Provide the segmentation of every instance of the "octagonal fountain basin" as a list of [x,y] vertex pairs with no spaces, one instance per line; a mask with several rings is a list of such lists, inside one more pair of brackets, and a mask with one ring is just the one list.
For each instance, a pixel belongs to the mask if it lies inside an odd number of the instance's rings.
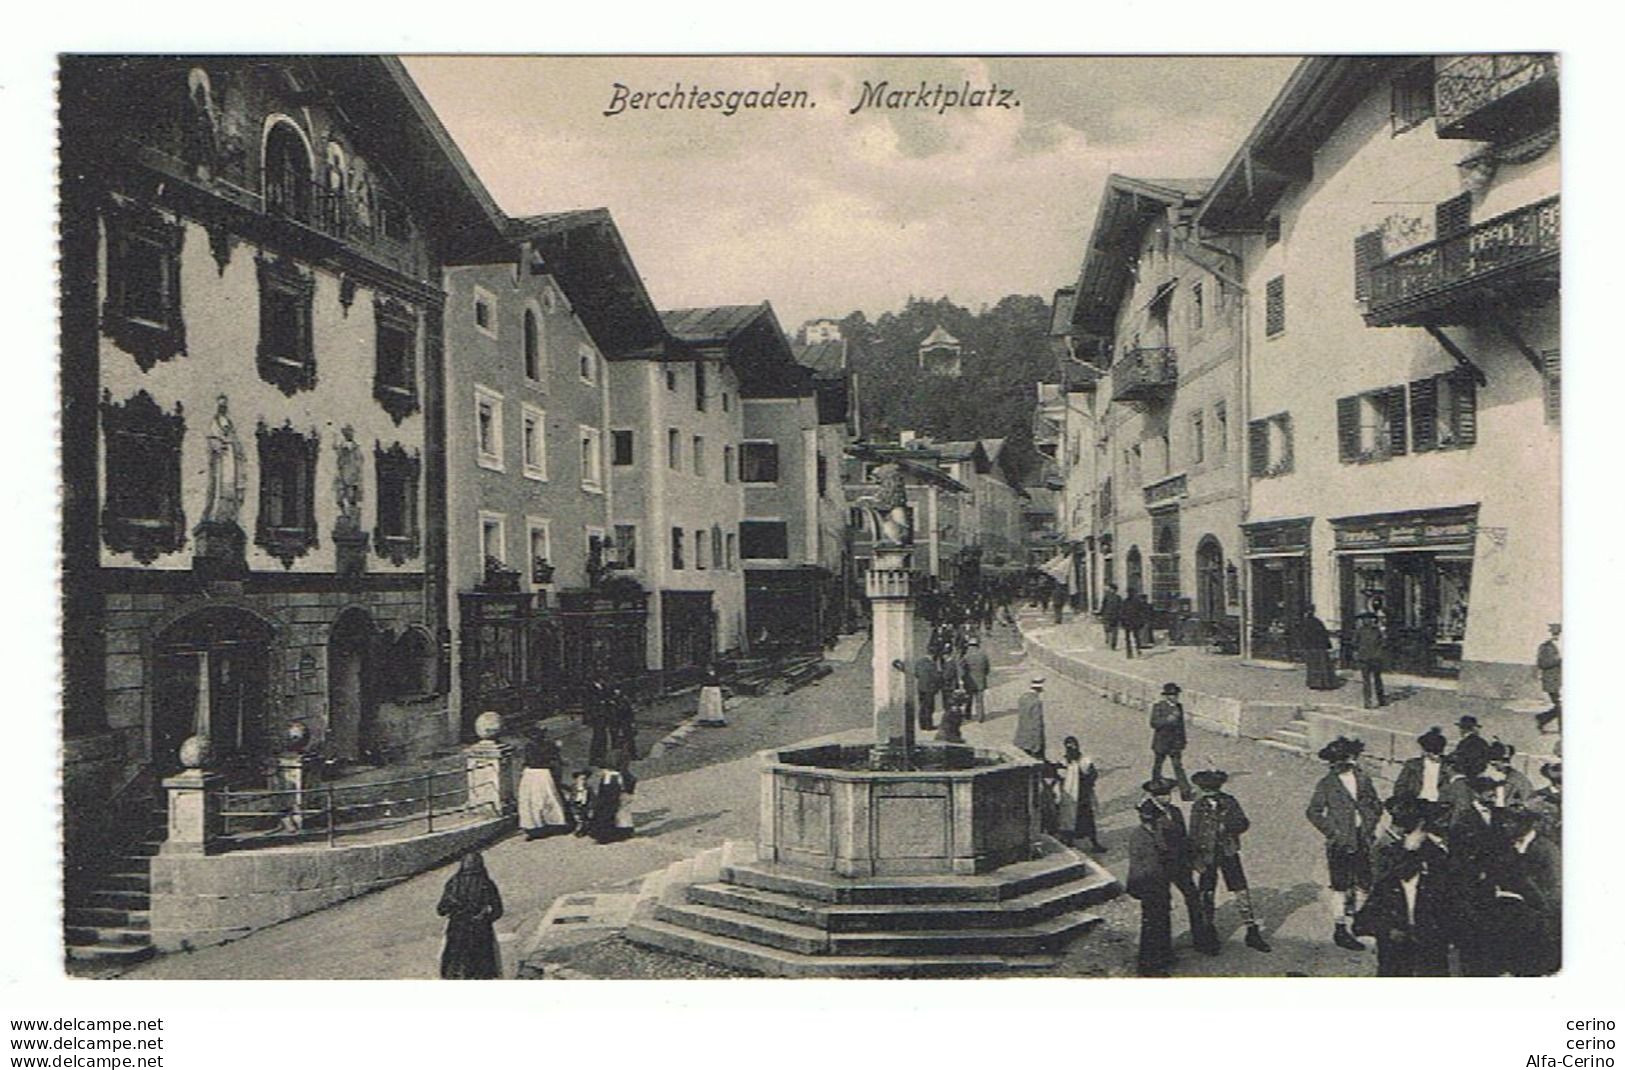
[[1025,755],[958,744],[919,743],[911,769],[871,768],[871,746],[826,744],[763,752],[758,859],[846,877],[976,874],[1033,857],[1040,836],[1039,763]]

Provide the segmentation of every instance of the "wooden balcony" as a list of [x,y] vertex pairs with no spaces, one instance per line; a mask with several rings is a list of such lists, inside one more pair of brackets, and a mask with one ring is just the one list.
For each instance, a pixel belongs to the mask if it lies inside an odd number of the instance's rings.
[[1112,401],[1117,402],[1155,402],[1165,400],[1171,396],[1177,384],[1178,375],[1176,350],[1172,347],[1140,348],[1126,351],[1112,369]]
[[1187,497],[1187,476],[1183,473],[1179,473],[1142,488],[1144,502],[1148,507]]
[[1554,196],[1490,219],[1463,232],[1410,249],[1372,266],[1368,302],[1364,317],[1368,326],[1452,326],[1478,321],[1488,308],[1543,299],[1555,293],[1559,286],[1560,200]]
[[1558,59],[1552,54],[1477,54],[1451,58],[1440,67],[1435,76],[1436,132],[1439,138],[1505,141],[1556,123],[1558,96]]

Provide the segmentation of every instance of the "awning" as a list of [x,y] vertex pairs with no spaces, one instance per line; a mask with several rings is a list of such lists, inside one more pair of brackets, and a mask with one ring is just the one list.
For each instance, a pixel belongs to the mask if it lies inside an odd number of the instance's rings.
[[1058,583],[1068,583],[1071,577],[1073,569],[1072,558],[1070,554],[1063,554],[1055,557],[1041,566],[1040,571]]

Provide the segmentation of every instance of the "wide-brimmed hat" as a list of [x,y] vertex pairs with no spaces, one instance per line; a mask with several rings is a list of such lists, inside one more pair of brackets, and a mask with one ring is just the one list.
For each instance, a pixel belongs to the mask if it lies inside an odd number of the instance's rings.
[[1540,773],[1549,780],[1560,781],[1562,769],[1562,763],[1555,761],[1544,763],[1540,766]]
[[1041,676],[1035,676],[1031,678],[1030,686],[1034,688],[1042,688],[1045,683],[1045,677]]
[[1462,715],[1455,724],[1459,728],[1475,728],[1480,727],[1480,723],[1477,718],[1471,715]]
[[1175,786],[1174,782],[1166,778],[1153,778],[1142,783],[1142,790],[1151,796],[1165,796],[1170,794]]
[[1147,821],[1157,821],[1162,819],[1162,808],[1149,799],[1142,799],[1139,806],[1133,808],[1139,811],[1140,817]]
[[1516,752],[1514,746],[1496,739],[1490,746],[1487,753],[1488,761],[1499,762],[1509,761]]
[[1322,761],[1331,762],[1347,761],[1356,759],[1364,750],[1364,742],[1358,739],[1339,736],[1324,746],[1317,755]]
[[1417,738],[1417,743],[1424,752],[1435,755],[1442,754],[1448,745],[1448,741],[1440,727],[1432,726],[1425,733]]
[[1190,779],[1199,789],[1214,791],[1218,790],[1228,781],[1228,774],[1221,770],[1201,770],[1191,774]]
[[1167,682],[1162,686],[1161,693],[1165,695],[1181,693],[1181,689],[1178,684],[1171,682]]

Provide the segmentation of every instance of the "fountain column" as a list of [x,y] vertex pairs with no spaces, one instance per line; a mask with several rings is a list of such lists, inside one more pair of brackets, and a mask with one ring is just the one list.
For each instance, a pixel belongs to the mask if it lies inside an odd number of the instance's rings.
[[909,769],[914,742],[913,685],[915,599],[911,569],[912,548],[905,545],[878,543],[874,550],[873,564],[866,577],[866,593],[871,605],[872,633],[872,689],[874,740],[873,764]]

